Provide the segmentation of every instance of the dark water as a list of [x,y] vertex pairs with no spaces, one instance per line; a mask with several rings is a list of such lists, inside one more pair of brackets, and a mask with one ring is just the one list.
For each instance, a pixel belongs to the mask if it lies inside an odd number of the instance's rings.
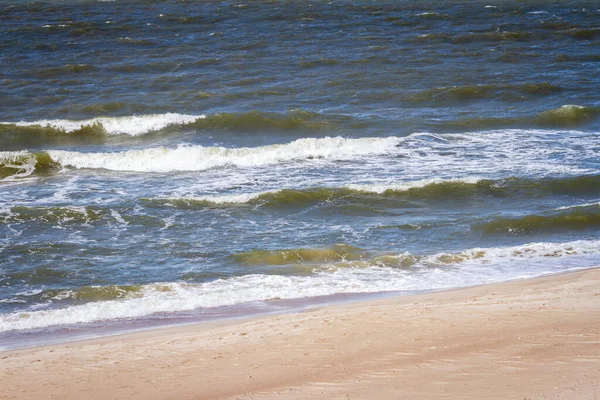
[[600,5],[596,2],[322,1],[180,2],[119,0],[111,2],[71,1],[57,3],[2,1],[0,8],[0,342],[29,334],[50,335],[58,329],[85,329],[92,325],[175,319],[193,312],[237,314],[276,307],[274,299],[301,299],[345,293],[432,290],[552,273],[600,264]]

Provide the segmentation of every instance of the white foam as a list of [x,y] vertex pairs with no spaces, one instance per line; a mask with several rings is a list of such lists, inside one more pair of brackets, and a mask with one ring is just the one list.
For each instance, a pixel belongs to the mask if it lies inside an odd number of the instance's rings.
[[171,200],[194,201],[204,201],[217,204],[240,204],[247,203],[256,199],[262,195],[273,193],[275,193],[271,191],[262,191],[264,192],[251,193],[247,193],[232,195],[220,195],[212,196],[208,195],[204,196],[192,196],[176,197],[154,198],[154,200]]
[[110,209],[110,213],[113,218],[120,224],[124,227],[130,224],[128,223],[130,222],[125,221],[122,216],[118,211],[114,209]]
[[[431,184],[448,183],[476,183],[484,178],[470,177],[462,179],[451,179],[447,180],[441,179],[425,179],[416,181],[400,183],[357,184],[351,184],[344,186],[331,188],[340,190],[344,189],[348,189],[381,194],[388,190],[396,190],[400,191],[427,186]],[[226,195],[212,195],[190,196],[153,198],[156,200],[204,201],[219,204],[241,204],[250,202],[255,200],[262,196],[270,194],[276,194],[278,190],[266,191]],[[288,188],[288,190],[310,190],[311,186],[307,188]]]
[[404,191],[413,188],[418,188],[433,184],[450,183],[461,183],[474,184],[485,178],[478,177],[467,177],[465,178],[461,178],[441,179],[437,178],[416,180],[417,181],[410,181],[399,183],[386,183],[364,184],[353,184],[346,186],[351,189],[375,193],[383,193],[389,190]]
[[138,115],[119,117],[97,117],[92,119],[80,120],[68,120],[64,119],[46,120],[41,120],[29,122],[24,121],[18,122],[0,122],[3,124],[13,124],[19,126],[34,126],[47,127],[62,130],[68,133],[76,131],[84,127],[98,124],[102,126],[107,134],[112,135],[124,134],[134,136],[142,135],[153,131],[157,131],[171,125],[179,125],[192,123],[199,119],[207,118],[205,115],[190,115],[174,113],[160,114]]
[[99,168],[120,171],[153,172],[192,171],[200,171],[223,166],[249,167],[266,165],[295,160],[313,158],[336,159],[350,159],[360,156],[382,154],[392,152],[403,139],[397,137],[348,139],[340,137],[306,138],[287,143],[250,148],[237,148],[190,146],[181,146],[174,148],[161,147],[110,153],[85,153],[55,150],[47,152],[53,160],[64,166],[79,168]]
[[436,290],[531,277],[600,265],[600,241],[575,241],[564,243],[533,243],[528,245],[499,248],[471,249],[457,254],[465,256],[462,260],[452,264],[440,262],[444,253],[425,257],[422,262],[410,269],[375,266],[336,268],[334,263],[330,268],[317,270],[310,276],[289,276],[252,274],[199,284],[171,283],[145,285],[142,291],[124,299],[94,302],[59,309],[22,312],[0,315],[0,332],[47,327],[57,325],[87,323],[114,319],[133,318],[160,313],[169,313],[273,299],[290,299],[329,295],[339,293],[361,293],[390,291]]
[[[204,147],[191,145],[174,148],[161,147],[108,153],[84,153],[68,151],[48,151],[52,158],[63,165],[78,168],[101,168],[118,171],[157,172],[184,171],[200,171],[224,166],[252,167],[313,158],[331,160],[357,160],[353,173],[359,172],[353,182],[358,185],[367,184],[366,190],[386,190],[392,178],[398,182],[398,171],[402,174],[400,179],[407,182],[436,178],[445,180],[464,179],[474,176],[492,179],[518,175],[536,178],[546,176],[568,176],[599,173],[592,163],[582,163],[582,160],[595,160],[599,156],[595,144],[599,134],[573,131],[520,130],[498,130],[465,134],[447,134],[415,133],[405,137],[389,137],[346,139],[342,137],[310,138],[300,139],[289,143],[249,148]],[[277,181],[282,171],[267,171],[261,170],[259,174],[271,173]],[[561,162],[557,163],[555,159],[557,154],[561,155]],[[375,187],[380,182],[386,186],[379,189]],[[364,157],[378,154],[381,157]],[[575,144],[581,148],[574,151]],[[301,162],[294,167],[304,166]],[[404,183],[398,189],[407,187]]]
[[556,211],[571,209],[578,208],[583,208],[587,207],[598,206],[600,207],[600,200],[595,202],[589,203],[578,204],[567,206],[563,206],[553,209]]
[[484,264],[488,264],[504,260],[510,260],[512,264],[519,259],[537,259],[542,262],[549,262],[549,257],[560,257],[564,256],[596,254],[600,257],[600,240],[580,240],[571,242],[559,243],[546,242],[532,243],[519,246],[514,246],[491,248],[474,248],[458,253],[441,253],[423,258],[423,262],[428,263],[437,263],[446,256],[457,256],[464,259],[468,264],[474,262]]
[[15,168],[20,172],[6,177],[0,181],[9,181],[29,176],[35,171],[35,166],[37,162],[35,155],[26,151],[18,151],[12,152],[0,151],[0,166],[7,168]]

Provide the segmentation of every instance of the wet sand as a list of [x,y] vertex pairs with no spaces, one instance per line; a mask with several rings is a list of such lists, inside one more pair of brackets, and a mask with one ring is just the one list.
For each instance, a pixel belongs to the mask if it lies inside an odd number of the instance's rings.
[[421,295],[332,306],[299,313],[193,325],[15,351],[0,352],[0,399],[303,399],[542,399],[600,399],[600,268],[560,275]]

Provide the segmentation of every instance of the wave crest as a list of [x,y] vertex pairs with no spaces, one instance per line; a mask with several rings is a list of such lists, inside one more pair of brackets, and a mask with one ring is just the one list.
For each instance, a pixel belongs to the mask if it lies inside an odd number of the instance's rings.
[[583,230],[592,229],[600,227],[600,207],[597,203],[592,205],[578,207],[562,213],[549,215],[530,215],[520,218],[498,218],[494,220],[476,227],[485,233],[490,234],[502,234],[527,235],[544,232],[555,232],[575,230]]
[[254,250],[234,255],[232,259],[237,262],[246,265],[281,265],[297,263],[318,263],[347,260],[358,260],[362,258],[366,255],[365,251],[355,247],[343,244],[338,244],[326,249],[310,249],[304,248],[280,250]]
[[511,99],[521,99],[528,98],[532,96],[547,96],[562,91],[561,87],[545,82],[539,83],[530,83],[518,85],[475,85],[444,87],[437,88],[421,91],[411,94],[406,97],[407,101],[414,104],[430,103],[439,104],[447,104],[449,105],[495,97],[499,97]]
[[192,128],[204,130],[207,129],[217,129],[237,131],[278,130],[286,131],[291,130],[322,130],[332,126],[331,117],[323,116],[317,113],[299,110],[297,110],[284,114],[253,111],[245,113],[220,113],[209,115],[204,118],[198,119],[191,125]]
[[569,195],[578,196],[600,194],[600,175],[594,175],[563,178],[548,178],[536,180],[513,177],[499,180],[481,179],[476,177],[452,180],[437,180],[433,179],[395,184],[349,185],[346,187],[330,188],[283,189],[274,191],[218,196],[207,196],[172,198],[145,198],[141,200],[148,206],[167,206],[184,209],[195,209],[209,207],[240,205],[258,205],[268,207],[293,207],[324,202],[332,202],[344,199],[372,204],[381,201],[422,200],[439,201],[468,198],[479,196],[510,197],[510,196],[533,197],[552,195]]
[[[6,122],[0,123],[8,127],[43,128],[51,130],[55,134],[63,134],[82,135],[99,134],[116,135],[123,134],[133,136],[138,136],[151,132],[161,130],[172,125],[183,125],[192,123],[199,119],[205,118],[205,115],[189,115],[173,113],[168,113],[164,114],[156,114],[135,116],[115,117],[99,117],[83,120],[69,120],[63,119],[47,120],[43,120],[28,122],[23,121],[14,123]],[[30,133],[36,131],[30,130]]]
[[43,152],[37,153],[31,153],[24,151],[19,152],[0,152],[0,181],[7,181],[27,177],[33,174],[40,175],[46,175],[60,170],[60,164],[52,159],[48,154]]
[[485,129],[505,127],[530,126],[534,126],[546,128],[570,128],[579,127],[591,122],[600,116],[600,108],[587,106],[573,105],[564,105],[558,108],[542,112],[536,115],[530,116],[506,117],[481,117],[451,120],[436,125],[445,128],[467,130],[471,131]]
[[[342,117],[326,116],[316,113],[300,110],[295,110],[285,114],[254,111],[243,113],[218,113],[210,115],[194,115],[175,113],[137,115],[114,117],[98,117],[80,120],[58,119],[45,119],[36,121],[0,122],[0,133],[7,134],[29,135],[31,143],[44,143],[61,136],[88,138],[116,135],[139,136],[173,127],[200,130],[259,131],[268,130],[278,130],[282,131],[297,130],[323,130],[335,125],[335,120]],[[142,107],[138,105],[128,105],[124,103],[115,102],[84,107],[85,112],[100,110],[104,111],[113,109],[117,110],[126,107]]]
[[[442,253],[425,256],[414,256],[407,253],[382,255],[369,260],[343,261],[332,263],[327,261],[308,275],[297,275],[251,274],[199,283],[172,282],[168,283],[154,283],[129,287],[118,286],[88,287],[73,291],[60,290],[51,294],[59,300],[81,301],[85,303],[54,309],[19,312],[0,315],[0,332],[29,329],[37,329],[50,326],[74,324],[148,316],[159,313],[183,312],[192,310],[276,299],[289,299],[331,295],[341,293],[361,293],[406,290],[434,290],[534,276],[569,269],[595,265],[600,253],[600,242],[591,240],[562,243],[534,243],[520,246],[500,248],[476,248],[457,253]],[[517,266],[522,259],[527,259],[528,273]],[[558,262],[552,263],[552,258],[556,258]],[[471,273],[465,274],[463,267]]]
[[309,138],[299,139],[289,143],[249,148],[237,148],[190,146],[180,146],[176,148],[161,147],[110,153],[85,153],[57,150],[47,152],[52,159],[64,166],[79,168],[105,169],[120,171],[153,172],[200,171],[224,166],[246,167],[261,166],[301,159],[319,158],[330,159],[347,159],[360,156],[384,154],[393,150],[400,142],[401,138],[372,138],[350,139],[339,137],[327,137],[317,139]]
[[539,124],[555,127],[566,127],[577,126],[595,119],[600,113],[600,108],[594,107],[588,107],[577,105],[563,105],[561,107],[541,113],[538,117]]

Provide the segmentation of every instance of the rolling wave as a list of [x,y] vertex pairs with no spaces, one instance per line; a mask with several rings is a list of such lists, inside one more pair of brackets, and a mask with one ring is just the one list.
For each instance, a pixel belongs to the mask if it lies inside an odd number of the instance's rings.
[[67,120],[63,119],[49,120],[43,120],[28,122],[23,121],[19,122],[3,122],[0,124],[5,125],[4,130],[11,128],[34,128],[21,130],[23,133],[34,133],[41,129],[47,129],[49,133],[59,134],[88,135],[96,134],[117,135],[123,134],[133,136],[138,136],[151,132],[161,130],[172,125],[183,125],[192,123],[200,119],[206,118],[206,115],[189,115],[173,113],[167,113],[165,114],[156,114],[135,116],[115,117],[97,117],[92,119],[80,120]]
[[[83,120],[51,119],[34,121],[0,122],[0,145],[11,146],[19,148],[46,145],[90,144],[101,144],[111,137],[134,138],[155,133],[159,134],[186,131],[272,132],[305,131],[315,132],[329,131],[344,126],[350,129],[362,126],[366,123],[345,115],[325,115],[296,109],[287,113],[276,113],[253,111],[242,113],[219,113],[208,115],[194,115],[174,113],[138,115],[115,117],[97,117]],[[531,116],[456,118],[427,124],[437,130],[475,130],[505,127],[532,126],[547,128],[561,128],[582,126],[596,119],[600,114],[600,108],[596,107],[575,105],[566,105]],[[511,85],[503,88],[491,85],[482,85],[436,88],[406,95],[405,100],[412,104],[433,104],[452,105],[504,94],[513,97],[548,95],[562,90],[562,88],[544,82],[537,84]],[[370,121],[369,123],[390,123],[384,119]],[[121,103],[106,105],[112,107],[122,107]]]
[[50,174],[57,171],[61,168],[60,164],[52,159],[48,154],[43,152],[37,153],[32,153],[25,151],[17,152],[0,152],[0,181],[6,181],[13,180],[29,176],[33,174],[40,176]]
[[600,116],[600,108],[587,106],[575,105],[564,105],[558,108],[545,111],[533,116],[511,117],[485,117],[465,118],[445,121],[436,125],[440,128],[466,130],[470,131],[475,130],[505,127],[528,126],[533,126],[545,128],[567,128],[580,127],[593,121]]
[[[339,161],[360,160],[381,165],[384,155],[389,162],[403,165],[408,175],[422,178],[427,170],[444,171],[448,177],[469,177],[468,183],[476,183],[472,175],[493,176],[496,169],[490,166],[501,159],[506,171],[516,168],[523,173],[537,176],[586,174],[597,173],[593,167],[574,167],[573,164],[583,159],[593,160],[598,150],[593,145],[597,134],[576,131],[536,130],[522,130],[511,129],[458,134],[413,133],[407,136],[349,138],[339,137],[303,138],[286,143],[252,147],[233,148],[195,145],[180,145],[176,147],[157,147],[115,152],[86,152],[59,150],[48,150],[36,153],[26,151],[0,152],[0,172],[3,180],[11,180],[37,174],[50,173],[66,168],[85,169],[103,169],[115,171],[154,172],[203,171],[215,168],[228,167],[249,168],[293,162],[308,163],[316,159]],[[334,198],[346,195],[336,193],[295,193],[300,197],[327,197]],[[382,190],[357,186],[353,186],[349,189],[367,191],[404,190],[408,187],[386,188]],[[478,159],[467,157],[465,151],[471,149],[481,155]],[[562,110],[557,114],[548,114],[547,119],[562,118]],[[540,152],[539,149],[550,145],[552,152]],[[572,152],[573,146],[583,146],[581,151]],[[447,185],[439,187],[434,185],[428,189],[447,189]],[[241,199],[251,200],[247,195],[240,195]],[[556,141],[549,141],[548,137],[556,137]],[[556,162],[558,156],[562,157],[562,162]],[[512,147],[506,147],[507,139]],[[410,160],[418,160],[420,166]],[[286,192],[292,198],[293,192]]]
[[[159,313],[185,312],[198,309],[278,299],[303,298],[343,293],[365,293],[407,290],[437,290],[461,286],[495,282],[510,279],[538,276],[543,274],[593,266],[600,261],[600,242],[591,240],[562,243],[536,243],[511,247],[470,249],[459,253],[443,253],[426,256],[413,256],[409,254],[392,254],[369,260],[346,261],[331,264],[326,256],[322,265],[307,276],[290,276],[267,274],[251,274],[199,283],[170,282],[130,286],[85,287],[73,290],[58,290],[47,293],[47,299],[59,303],[63,300],[85,302],[56,309],[22,311],[0,315],[0,332],[30,329],[150,316]],[[527,261],[527,272],[519,265]],[[394,264],[393,258],[401,261]],[[266,257],[265,262],[273,261]]]
[[512,99],[523,98],[527,98],[533,96],[545,96],[557,93],[565,89],[547,82],[541,83],[530,83],[518,85],[474,85],[443,87],[425,90],[410,94],[406,96],[406,101],[415,104],[445,104],[450,105],[490,98],[497,97]]
[[[387,161],[403,165],[407,173],[405,182],[395,185],[349,185],[345,191],[338,188],[289,189],[280,193],[230,194],[218,197],[193,197],[186,199],[222,203],[287,203],[331,200],[359,193],[348,193],[347,189],[365,192],[403,191],[415,186],[427,186],[428,190],[444,192],[452,196],[468,196],[469,191],[484,194],[485,190],[501,195],[503,186],[512,186],[511,181],[491,183],[487,189],[484,181],[475,186],[463,185],[476,183],[480,180],[477,176],[494,176],[496,171],[491,165],[501,159],[506,172],[516,171],[535,176],[575,176],[585,177],[598,172],[593,168],[573,167],[574,163],[582,159],[594,160],[597,150],[593,145],[597,134],[575,131],[529,130],[498,130],[469,134],[446,134],[416,133],[402,137],[369,137],[352,139],[340,137],[305,138],[286,143],[254,147],[233,148],[190,145],[181,145],[177,147],[156,147],[116,152],[87,152],[51,150],[36,153],[24,151],[0,152],[0,173],[4,181],[57,172],[66,168],[85,169],[103,169],[115,171],[151,172],[205,171],[209,169],[229,167],[248,168],[295,162],[299,166],[315,165],[315,160],[344,161],[354,160],[380,165]],[[434,171],[445,171],[446,179],[461,180],[453,184],[429,185],[442,182]],[[475,149],[482,158],[474,159],[463,155],[466,149]],[[549,145],[554,148],[553,152],[539,152],[538,148]],[[434,178],[428,181],[422,179],[430,169]],[[585,146],[578,152],[571,151],[572,146]],[[562,157],[562,163],[555,162],[558,156]],[[512,146],[506,148],[507,139]],[[411,178],[422,178],[411,182]],[[418,165],[412,161],[419,159]],[[551,137],[558,140],[549,141]]]
[[[28,292],[23,292],[15,296],[7,302],[12,303],[22,302],[34,299],[39,301],[61,303],[79,303],[99,301],[105,301],[118,299],[133,298],[137,296],[142,297],[143,285],[112,285],[108,286],[83,286],[78,288],[68,289],[41,289]],[[42,283],[60,283],[58,277],[65,278],[70,278],[69,274],[65,273],[61,274],[62,271],[54,271],[54,275],[46,275],[38,280]],[[44,270],[39,268],[35,272]]]
[[301,248],[297,249],[275,250],[254,250],[242,253],[236,254],[231,258],[240,264],[249,265],[263,264],[274,265],[281,265],[304,262],[315,263],[320,263],[345,260],[360,260],[368,254],[364,250],[351,246],[342,244],[338,244],[326,249],[307,249]]
[[564,105],[558,108],[544,112],[538,115],[537,120],[541,125],[554,127],[577,126],[590,121],[596,118],[600,115],[600,108],[596,107],[589,107],[577,105]]
[[492,234],[505,233],[519,235],[527,235],[546,232],[553,232],[594,229],[600,227],[600,205],[596,204],[584,205],[574,208],[569,208],[562,212],[548,215],[529,215],[519,218],[499,218],[476,227],[485,233]]
[[[220,130],[241,131],[274,130],[286,131],[291,130],[322,130],[334,125],[335,121],[344,117],[330,116],[299,110],[295,110],[288,113],[274,113],[254,111],[243,113],[219,113],[208,115],[201,114],[195,115],[175,113],[154,114],[113,117],[104,116],[81,120],[59,119],[46,119],[34,121],[6,122],[0,122],[0,132],[26,135],[41,142],[48,141],[54,136],[67,135],[71,137],[90,138],[100,135],[125,135],[134,137],[175,127],[199,130]],[[115,107],[124,107],[124,103],[109,103],[98,105],[100,109]],[[93,105],[84,110],[93,111]]]
[[[397,137],[348,139],[340,137],[327,137],[318,139],[310,138],[301,139],[285,144],[270,145],[253,148],[236,148],[191,146],[181,146],[174,148],[160,147],[109,153],[85,153],[73,151],[51,150],[42,153],[14,152],[0,153],[0,168],[6,168],[5,173],[24,170],[19,176],[31,175],[35,170],[35,166],[40,159],[46,160],[53,166],[71,167],[81,169],[104,169],[118,171],[153,172],[198,171],[227,166],[244,167],[261,166],[296,160],[316,158],[343,160],[361,156],[384,154],[394,150],[403,139]],[[13,160],[18,163],[13,165]]]
[[188,209],[241,204],[258,205],[269,207],[302,206],[309,204],[342,200],[372,204],[377,201],[413,199],[440,201],[455,199],[473,198],[479,196],[510,197],[536,197],[552,195],[567,195],[576,196],[600,194],[600,175],[595,175],[561,178],[528,179],[514,177],[503,179],[481,179],[476,177],[450,180],[440,180],[432,179],[394,184],[357,185],[351,184],[346,187],[330,188],[282,189],[281,190],[233,195],[168,198],[145,198],[141,201],[148,206],[168,206],[177,208]]
[[413,42],[442,42],[459,45],[464,44],[478,43],[511,42],[519,42],[557,40],[564,38],[571,38],[579,40],[592,40],[600,36],[600,28],[578,28],[562,29],[568,26],[554,24],[545,22],[547,23],[541,26],[546,31],[505,31],[483,32],[472,32],[464,34],[444,33],[435,33],[423,34],[413,38]]

